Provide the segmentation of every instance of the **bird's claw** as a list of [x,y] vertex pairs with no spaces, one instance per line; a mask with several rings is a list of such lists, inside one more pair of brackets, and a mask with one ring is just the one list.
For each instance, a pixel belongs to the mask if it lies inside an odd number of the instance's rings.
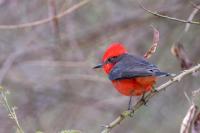
[[141,98],[141,100],[146,107],[147,105],[147,101],[143,98]]

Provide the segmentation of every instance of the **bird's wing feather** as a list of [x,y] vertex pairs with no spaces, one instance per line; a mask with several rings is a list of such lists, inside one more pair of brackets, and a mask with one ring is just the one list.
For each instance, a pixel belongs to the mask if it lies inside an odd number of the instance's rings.
[[155,65],[148,62],[145,59],[137,57],[132,55],[126,54],[125,53],[118,63],[115,64],[113,68],[109,74],[109,79],[112,80],[126,79],[135,77],[150,76],[160,76],[169,75],[169,74],[164,72],[160,72],[160,71]]

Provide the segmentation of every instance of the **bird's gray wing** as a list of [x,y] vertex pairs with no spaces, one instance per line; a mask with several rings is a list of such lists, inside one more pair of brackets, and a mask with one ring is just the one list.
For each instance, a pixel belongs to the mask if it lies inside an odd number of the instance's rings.
[[120,60],[120,61],[116,63],[109,74],[109,79],[112,80],[126,79],[135,77],[150,76],[168,76],[169,74],[170,73],[161,72],[155,65],[148,62],[145,59],[134,56],[133,55],[125,54]]

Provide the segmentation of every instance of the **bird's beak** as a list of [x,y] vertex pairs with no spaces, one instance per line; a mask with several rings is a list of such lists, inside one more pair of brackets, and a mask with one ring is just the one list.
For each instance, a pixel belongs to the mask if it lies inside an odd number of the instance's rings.
[[95,66],[94,65],[93,69],[102,68],[103,66],[103,64],[99,64]]

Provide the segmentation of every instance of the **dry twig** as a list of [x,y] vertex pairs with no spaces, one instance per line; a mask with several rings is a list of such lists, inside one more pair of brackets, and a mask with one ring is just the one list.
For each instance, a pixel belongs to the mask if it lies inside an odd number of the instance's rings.
[[187,113],[184,118],[181,124],[180,131],[180,133],[199,133],[200,131],[200,114],[199,107],[195,104],[194,99],[199,93],[200,91],[199,89],[192,91],[192,98],[191,100],[185,91],[185,95],[190,104],[190,108],[188,109]]
[[155,27],[151,26],[153,29],[154,33],[153,37],[153,41],[152,45],[149,50],[145,53],[144,58],[148,58],[147,59],[151,57],[153,53],[155,53],[159,40],[159,32]]
[[[153,97],[158,94],[166,88],[176,82],[181,80],[184,77],[195,72],[200,71],[200,64],[197,65],[189,69],[184,71],[171,79],[165,83],[155,89],[158,91],[154,91],[145,96],[144,100],[147,102]],[[135,104],[131,110],[125,111],[120,114],[117,118],[107,125],[106,124],[105,129],[100,133],[110,133],[111,130],[118,125],[124,120],[131,116],[132,117],[135,111],[137,111],[140,107],[144,105],[144,101],[142,100],[139,101]]]
[[200,9],[199,5],[198,5],[191,0],[189,0],[190,4],[194,7],[198,9]]
[[182,23],[186,23],[200,25],[200,22],[188,20],[179,19],[177,18],[171,17],[164,15],[158,13],[154,11],[152,11],[146,8],[138,1],[138,3],[142,9],[143,9],[149,13],[158,17],[164,18],[170,20],[171,20]]
[[7,95],[10,93],[4,89],[4,88],[0,86],[0,92],[2,99],[1,100],[3,101],[1,101],[4,106],[7,110],[9,114],[8,115],[15,123],[17,127],[17,133],[24,133],[23,129],[22,128],[19,123],[15,110],[16,110],[16,107],[14,107],[10,106],[8,100],[7,99]]
[[55,16],[44,19],[37,21],[23,24],[13,25],[0,25],[0,30],[3,29],[7,29],[5,30],[9,29],[12,29],[25,28],[36,26],[48,23],[49,22],[50,22],[55,19],[59,19],[66,15],[69,15],[67,14],[71,13],[76,10],[88,3],[91,1],[89,0],[82,0],[82,1],[77,4],[76,4],[68,9],[59,14]]
[[180,133],[190,133],[192,129],[192,127],[194,123],[194,121],[198,113],[198,107],[197,106],[193,104],[193,106],[192,104],[190,108],[189,108],[187,113],[182,122],[180,130]]
[[[199,6],[195,5],[198,7],[194,9],[188,18],[187,21],[192,21],[194,17],[200,9],[200,4]],[[189,29],[190,25],[191,24],[187,23],[184,30],[186,33]]]
[[185,49],[184,48],[183,43],[182,45],[179,41],[178,43],[173,45],[171,48],[171,52],[180,62],[182,70],[183,69],[187,69],[191,67],[192,65],[192,61],[191,61],[186,53]]

